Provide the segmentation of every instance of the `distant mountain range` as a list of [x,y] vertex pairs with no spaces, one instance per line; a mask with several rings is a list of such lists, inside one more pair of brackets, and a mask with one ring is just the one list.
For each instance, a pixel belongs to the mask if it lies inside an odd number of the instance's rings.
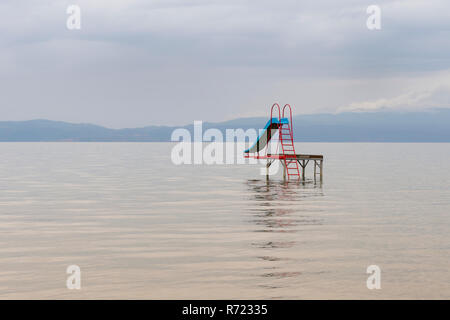
[[[336,114],[322,114],[298,115],[293,118],[295,140],[305,142],[450,142],[450,109],[435,109],[423,112],[348,112]],[[172,131],[179,127],[161,126],[151,126],[139,128],[113,129],[91,124],[76,124],[64,122],[45,120],[32,120],[28,121],[0,121],[0,142],[7,142],[68,141],[91,142],[161,142],[170,141]],[[258,129],[263,127],[269,118],[243,118],[217,123],[203,122],[203,130],[214,128],[221,130],[242,128],[243,129],[253,128]],[[184,127],[192,132],[193,123]]]

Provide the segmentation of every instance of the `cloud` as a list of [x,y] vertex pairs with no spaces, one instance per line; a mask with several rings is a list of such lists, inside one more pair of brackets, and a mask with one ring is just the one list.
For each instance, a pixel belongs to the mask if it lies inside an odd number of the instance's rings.
[[23,120],[33,118],[47,118],[57,120],[93,122],[114,127],[188,123],[195,119],[215,121],[246,115],[261,114],[275,100],[299,106],[295,111],[306,113],[362,108],[367,109],[413,107],[445,99],[445,89],[439,89],[439,84],[427,88],[428,81],[450,67],[450,2],[441,0],[377,1],[382,10],[382,30],[373,32],[366,29],[366,9],[369,4],[358,0],[279,1],[267,0],[252,1],[248,0],[77,0],[82,12],[81,31],[66,30],[66,7],[75,2],[70,0],[51,0],[29,1],[1,0],[0,5],[0,30],[8,30],[0,35],[0,102],[3,120]]
[[356,111],[360,112],[369,111],[390,111],[401,110],[405,111],[420,110],[438,108],[450,108],[450,70],[438,73],[433,73],[413,79],[396,79],[397,82],[402,81],[406,83],[405,88],[403,93],[387,98],[381,98],[372,100],[355,102],[349,104],[338,108],[337,112]]
[[[443,107],[450,107],[449,99],[450,95],[450,88],[441,88],[433,91],[410,92],[391,98],[384,98],[373,101],[356,102],[352,103],[347,107],[338,108],[338,112],[353,111],[369,111],[392,110],[409,110],[430,108]],[[447,100],[442,99],[442,93],[447,93]]]

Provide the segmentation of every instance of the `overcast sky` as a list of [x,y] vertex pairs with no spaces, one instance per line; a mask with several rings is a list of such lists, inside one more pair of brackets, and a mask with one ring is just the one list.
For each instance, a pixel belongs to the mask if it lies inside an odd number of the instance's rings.
[[[190,123],[194,120],[219,121],[245,116],[266,116],[269,107],[274,101],[293,104],[295,114],[357,110],[413,110],[450,106],[450,0],[370,0],[318,0],[314,1],[282,0],[49,0],[1,0],[0,8],[0,120],[26,120],[40,118],[73,122],[88,122],[116,128],[164,124],[176,125]],[[368,30],[366,8],[373,3],[381,7],[381,30]],[[72,3],[81,7],[81,30],[68,30],[66,9]]]

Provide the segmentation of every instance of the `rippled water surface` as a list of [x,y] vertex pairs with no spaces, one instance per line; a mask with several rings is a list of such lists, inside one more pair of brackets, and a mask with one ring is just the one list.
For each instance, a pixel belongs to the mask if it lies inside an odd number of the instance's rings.
[[[267,181],[259,173],[259,165],[174,166],[170,160],[171,143],[0,143],[2,154],[0,158],[0,298],[157,298],[161,299],[260,298],[306,299],[321,298],[450,298],[450,144],[296,144],[297,152],[325,154],[324,183],[313,181],[311,164],[304,183],[284,183],[280,174]],[[80,266],[82,274],[82,290],[66,289],[66,267],[73,264]],[[381,267],[381,290],[368,290],[366,268],[373,263]]]

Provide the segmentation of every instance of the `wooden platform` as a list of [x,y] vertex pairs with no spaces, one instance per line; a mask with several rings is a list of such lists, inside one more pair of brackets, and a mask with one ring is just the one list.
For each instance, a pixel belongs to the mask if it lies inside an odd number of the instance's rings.
[[[305,175],[306,171],[306,168],[310,161],[314,161],[314,179],[315,181],[318,174],[320,178],[320,182],[324,181],[323,180],[323,159],[324,159],[323,155],[295,154],[295,158],[301,167],[302,171],[301,179],[304,180],[306,179]],[[268,159],[267,167],[267,171],[266,178],[269,179],[269,167],[275,160],[294,159],[293,155],[291,157],[281,154],[268,154],[264,156],[258,156],[259,160],[264,158]],[[286,180],[286,170],[284,161],[281,161],[283,168],[283,176]]]

